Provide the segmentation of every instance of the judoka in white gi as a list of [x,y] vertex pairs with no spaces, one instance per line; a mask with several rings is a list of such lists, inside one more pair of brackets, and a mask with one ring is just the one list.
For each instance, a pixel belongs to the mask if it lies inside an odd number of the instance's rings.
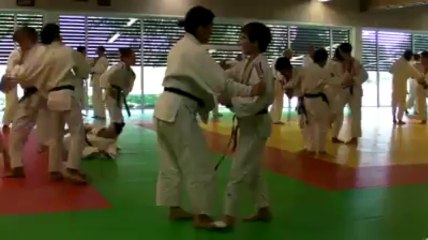
[[[17,86],[12,89],[11,89],[5,94],[6,96],[6,106],[4,111],[3,120],[3,130],[7,130],[12,122],[17,108],[18,102]],[[10,75],[11,72],[15,66],[15,65],[19,64],[19,62],[21,58],[21,54],[20,49],[16,49],[11,52],[11,53],[8,60],[6,70],[6,75]],[[16,39],[13,40],[16,41]]]
[[[284,100],[284,81],[283,77],[280,73],[276,71],[274,67],[277,60],[278,59],[276,59],[273,64],[272,68],[273,74],[275,81],[275,94],[274,101],[271,108],[270,113],[272,119],[272,123],[281,125],[284,124],[281,120],[283,108]],[[293,56],[293,52],[291,49],[287,49],[283,52],[282,57],[285,57],[290,60]]]
[[75,90],[74,89],[75,97],[81,105],[82,109],[86,109],[87,107],[88,102],[87,83],[87,79],[91,71],[91,68],[89,63],[87,59],[87,55],[86,48],[87,47],[79,46],[74,53],[74,57],[75,63],[79,65],[80,66],[73,69],[73,70],[76,77],[74,84]]
[[[86,183],[86,176],[79,171],[84,137],[84,133],[81,108],[74,96],[73,90],[74,90],[73,82],[75,78],[73,74],[72,69],[77,67],[74,61],[73,54],[73,50],[61,43],[60,29],[58,25],[54,24],[48,24],[41,30],[41,41],[43,45],[32,49],[28,54],[24,53],[25,58],[22,65],[19,66],[19,70],[16,78],[18,82],[25,86],[35,86],[42,97],[46,101],[46,105],[49,113],[50,134],[49,139],[49,169],[51,180],[62,180],[64,177],[72,182],[80,184]],[[63,173],[63,139],[65,122],[69,126],[71,137],[71,144],[67,159],[65,171]]]
[[[40,150],[43,146],[48,144],[48,130],[47,132],[48,117],[46,109],[36,88],[28,83],[25,82],[21,85],[24,89],[24,96],[20,99],[16,109],[10,134],[9,143],[9,148],[12,172],[6,177],[18,178],[25,177],[23,159],[23,153],[25,144],[30,133],[33,129],[37,121],[37,127],[36,132],[39,148]],[[38,34],[34,28],[24,27],[17,30],[14,35],[14,39],[18,44],[20,48],[16,52],[18,57],[12,70],[8,71],[6,76],[9,78],[9,84],[14,87],[17,86],[13,79],[16,77],[20,65],[29,58],[31,58],[40,46],[36,44],[38,39]]]
[[313,64],[313,57],[315,50],[316,49],[312,46],[310,46],[308,50],[308,51],[307,55],[304,56],[303,61],[303,67],[310,65],[312,62]]
[[415,80],[417,84],[416,87],[416,112],[417,117],[421,124],[426,124],[427,116],[426,117],[427,113],[426,107],[427,108],[426,100],[427,96],[428,76],[428,52],[426,51],[425,51],[421,53],[421,61],[416,63],[414,66],[423,76],[423,78],[419,79],[419,81]]
[[329,96],[329,92],[326,88],[331,80],[330,81],[331,76],[326,66],[328,58],[328,52],[322,48],[315,51],[313,60],[315,61],[303,69],[302,74],[300,77],[303,100],[299,108],[299,113],[302,114],[304,127],[307,132],[308,136],[305,140],[309,141],[304,145],[308,147],[307,152],[313,154],[326,154],[326,143],[328,130],[334,113],[334,108],[329,105],[333,101],[332,96]]
[[[278,59],[275,64],[275,69],[282,75],[285,80],[284,87],[285,92],[288,98],[297,97],[298,99],[298,105],[302,104],[303,98],[301,87],[301,75],[304,69],[293,68],[289,59],[284,57]],[[308,128],[304,128],[305,117],[303,114],[299,114],[299,125],[304,145],[304,149],[300,153],[308,153],[310,147],[309,145],[310,141],[308,132]]]
[[[405,112],[407,116],[409,113],[408,111],[413,108],[415,116],[416,115],[418,115],[417,110],[418,109],[417,102],[417,95],[416,97],[418,83],[416,79],[410,79],[408,83],[408,90],[407,103],[406,105],[407,109]],[[419,54],[413,54],[413,59],[411,63],[418,71],[421,66],[421,58]]]
[[[163,82],[164,90],[156,104],[154,113],[160,154],[160,167],[157,188],[157,202],[159,206],[170,207],[170,220],[194,219],[194,226],[198,228],[210,229],[217,228],[212,218],[216,196],[215,163],[205,138],[198,124],[197,115],[206,123],[210,112],[216,104],[217,93],[222,93],[231,96],[252,96],[264,94],[265,82],[250,86],[242,85],[226,78],[224,70],[210,56],[202,44],[208,44],[212,31],[214,15],[210,10],[198,5],[188,11],[184,21],[185,35],[169,52],[165,77]],[[185,185],[190,197],[195,216],[182,209],[182,197],[183,185]]]
[[406,50],[401,58],[400,58],[390,67],[390,72],[393,76],[392,83],[392,105],[393,123],[401,125],[406,124],[402,119],[405,111],[406,111],[407,82],[409,78],[416,79],[418,82],[423,81],[423,76],[410,62],[412,59],[413,54],[411,50]]
[[121,62],[113,66],[108,70],[100,77],[100,81],[106,83],[106,101],[111,122],[120,125],[125,126],[124,118],[122,112],[122,108],[124,105],[129,117],[130,115],[130,111],[126,101],[127,96],[132,90],[134,84],[135,78],[135,74],[132,69],[131,66],[135,64],[135,54],[131,48],[123,48],[119,50],[120,52],[120,56]]
[[233,97],[230,102],[225,102],[235,114],[237,118],[239,128],[238,133],[239,138],[236,153],[235,153],[230,176],[225,195],[225,200],[224,221],[228,227],[233,227],[241,205],[242,205],[243,190],[249,190],[255,206],[256,215],[246,219],[247,221],[271,221],[271,215],[266,184],[262,176],[262,159],[266,142],[271,133],[271,126],[272,122],[268,112],[268,107],[272,104],[274,96],[274,82],[271,69],[264,53],[267,49],[271,41],[272,36],[269,28],[263,24],[258,22],[253,22],[245,25],[241,31],[240,43],[243,53],[248,56],[246,60],[242,61],[232,68],[227,70],[228,76],[238,82],[247,85],[253,85],[262,81],[266,82],[266,91],[261,97]]
[[92,63],[92,71],[91,69],[92,76],[91,80],[92,92],[92,101],[94,112],[94,118],[102,120],[106,119],[106,113],[105,115],[106,110],[105,103],[103,99],[103,90],[101,84],[100,78],[103,73],[107,70],[109,66],[109,62],[105,53],[106,51],[104,47],[100,45],[97,49],[98,58],[97,56]]
[[[111,124],[107,127],[101,127],[89,124],[85,124],[85,140],[84,147],[82,153],[82,157],[87,159],[98,158],[115,159],[118,153],[117,140],[123,129],[123,127],[119,125],[115,124]],[[71,137],[68,131],[64,137],[64,146],[67,151],[69,151]]]
[[338,47],[341,59],[336,59],[336,64],[334,64],[334,70],[333,77],[339,80],[342,90],[337,94],[335,103],[337,104],[337,111],[336,118],[333,125],[332,140],[333,143],[344,143],[338,137],[343,124],[344,116],[343,111],[345,106],[349,105],[352,119],[351,124],[351,140],[347,143],[354,144],[358,144],[358,139],[362,136],[361,121],[361,112],[363,91],[362,84],[368,79],[368,75],[361,63],[351,55],[353,49],[351,44],[347,43],[343,43]]

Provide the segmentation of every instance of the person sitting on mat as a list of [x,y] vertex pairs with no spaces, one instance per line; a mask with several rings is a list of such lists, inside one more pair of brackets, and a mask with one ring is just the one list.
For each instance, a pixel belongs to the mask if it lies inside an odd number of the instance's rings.
[[[119,150],[117,146],[117,140],[123,129],[124,125],[115,123],[111,123],[108,127],[100,127],[89,124],[85,124],[85,142],[82,154],[83,158],[100,158],[115,159]],[[69,146],[70,137],[67,132],[64,138],[64,144],[67,151]]]

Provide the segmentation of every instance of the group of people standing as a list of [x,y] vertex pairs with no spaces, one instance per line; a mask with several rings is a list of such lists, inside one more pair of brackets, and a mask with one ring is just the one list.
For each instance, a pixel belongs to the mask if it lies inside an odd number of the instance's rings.
[[[284,92],[289,99],[294,97],[298,97],[298,105],[297,109],[300,116],[300,125],[304,142],[304,152],[310,154],[326,154],[326,147],[328,128],[332,128],[332,136],[331,141],[337,145],[346,142],[338,138],[343,125],[344,117],[344,109],[348,104],[351,114],[351,139],[346,143],[351,144],[357,144],[362,134],[361,125],[361,107],[363,93],[362,84],[368,79],[368,75],[361,63],[352,56],[352,45],[348,43],[342,43],[337,48],[331,59],[328,56],[328,52],[324,49],[315,49],[311,46],[304,58],[302,67],[296,68],[291,65],[291,60],[293,56],[292,50],[288,49],[284,52],[283,57],[278,58],[274,63],[273,68],[276,85],[276,94],[274,103],[271,109],[271,113],[273,124],[282,124],[280,118],[282,113]],[[318,75],[321,80],[314,86],[313,84]],[[317,56],[322,59],[316,59]]]
[[[86,176],[80,170],[80,163],[86,147],[100,147],[107,141],[116,140],[125,125],[121,107],[126,104],[126,96],[131,91],[135,77],[131,67],[135,62],[135,56],[133,50],[129,48],[119,49],[121,61],[107,70],[108,64],[103,46],[98,48],[98,58],[93,61],[87,61],[85,48],[81,47],[75,50],[63,44],[59,26],[55,24],[46,24],[39,34],[34,28],[26,27],[19,28],[14,34],[13,38],[19,47],[11,53],[8,63],[8,67],[0,85],[1,90],[8,95],[15,96],[18,84],[24,89],[24,95],[18,100],[14,97],[9,98],[6,115],[5,128],[11,123],[9,138],[9,146],[1,146],[10,151],[4,151],[4,156],[9,172],[6,177],[15,178],[25,178],[23,154],[25,144],[32,129],[37,125],[38,144],[47,147],[49,151],[49,172],[51,180],[55,181],[65,179],[81,184],[86,182]],[[100,111],[95,113],[96,118],[105,119],[105,101],[109,110],[111,121],[110,126],[106,128],[102,127],[96,128],[84,125],[82,111],[84,104],[84,82],[91,73],[94,89],[98,88],[103,89],[99,95],[101,103]],[[63,157],[64,151],[68,151],[66,163],[64,170]],[[64,144],[64,135],[68,135],[68,142]],[[101,81],[106,85],[100,87]]]
[[[266,185],[261,174],[261,162],[266,142],[271,133],[272,121],[268,109],[274,101],[275,85],[280,88],[282,94],[284,89],[292,96],[298,96],[302,128],[307,152],[321,154],[325,153],[326,133],[333,120],[340,131],[343,121],[343,109],[346,104],[350,104],[353,120],[353,136],[350,142],[355,144],[361,135],[361,110],[362,84],[368,77],[361,64],[351,56],[352,46],[346,43],[340,45],[333,61],[329,61],[328,52],[322,48],[314,50],[304,67],[296,70],[291,64],[292,52],[286,56],[278,59],[274,65],[275,71],[269,66],[265,53],[272,39],[271,31],[267,26],[259,22],[251,22],[241,28],[240,45],[245,58],[234,64],[219,64],[214,61],[205,49],[204,44],[208,43],[212,32],[214,14],[208,9],[198,6],[188,11],[184,21],[185,35],[170,51],[163,85],[164,89],[156,105],[154,114],[160,155],[160,165],[157,189],[157,202],[159,206],[169,207],[170,220],[193,219],[195,227],[214,230],[234,228],[244,188],[250,191],[256,210],[255,215],[245,220],[267,222],[272,218]],[[211,217],[215,201],[215,177],[217,168],[197,120],[207,121],[209,112],[213,110],[218,103],[224,105],[234,113],[238,123],[239,138],[225,195],[224,217],[218,222]],[[182,208],[182,186],[188,190],[195,214],[189,213]],[[343,143],[338,138],[338,129],[332,140],[336,143]],[[282,103],[274,105],[282,109]]]

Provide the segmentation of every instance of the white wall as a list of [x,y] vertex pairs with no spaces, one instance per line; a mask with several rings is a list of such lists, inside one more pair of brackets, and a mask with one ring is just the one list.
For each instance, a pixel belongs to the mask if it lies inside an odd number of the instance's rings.
[[[428,30],[428,25],[424,23],[428,18],[424,16],[427,9],[427,7],[403,9],[381,12],[360,13],[360,5],[358,0],[334,0],[329,3],[320,3],[316,0],[112,0],[112,7],[98,7],[95,0],[88,0],[88,2],[76,2],[76,0],[36,0],[36,7],[38,10],[59,12],[101,12],[105,15],[107,11],[110,15],[120,14],[147,15],[166,15],[181,16],[185,14],[186,10],[195,5],[203,5],[213,10],[219,17],[253,19],[272,20],[315,24],[355,26],[410,29],[415,30]],[[16,0],[0,0],[0,9],[7,10],[14,10],[18,8],[15,6]],[[21,8],[21,10],[34,11],[34,8]]]

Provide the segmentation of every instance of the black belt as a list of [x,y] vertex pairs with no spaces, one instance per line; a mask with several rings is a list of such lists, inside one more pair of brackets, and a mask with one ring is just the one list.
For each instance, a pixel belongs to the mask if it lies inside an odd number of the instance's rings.
[[165,87],[164,90],[165,92],[169,92],[174,93],[181,96],[186,97],[196,102],[197,102],[198,106],[202,108],[203,107],[205,106],[204,101],[201,99],[189,93],[177,88],[167,87]]
[[[231,150],[232,153],[234,153],[236,149],[238,141],[239,124],[238,123],[236,115],[234,115],[232,119],[232,126],[231,133],[227,146],[227,150],[225,151]],[[226,157],[227,153],[225,153],[220,159],[218,163],[216,164],[215,169],[216,170],[217,170]],[[257,113],[256,112],[256,116],[261,115],[268,114],[268,109],[266,108],[264,109],[263,109]]]
[[75,89],[76,88],[72,85],[65,85],[61,86],[55,87],[49,90],[49,92],[51,92],[63,90],[69,90],[74,91]]
[[18,102],[19,102],[19,103],[35,94],[36,92],[37,94],[38,89],[35,87],[28,87],[30,88],[25,88],[23,89],[24,93],[22,97],[20,98]]
[[121,87],[120,87],[116,85],[111,85],[111,87],[117,91],[116,98],[117,104],[120,109],[121,107],[120,103],[123,98],[123,102],[129,118],[131,115],[130,109],[127,102],[126,97]]
[[303,115],[306,119],[306,124],[308,121],[308,117],[306,108],[304,102],[304,98],[314,99],[317,98],[321,98],[323,102],[327,103],[327,105],[329,105],[329,101],[327,96],[325,93],[319,92],[321,93],[309,94],[304,94],[304,95],[299,97],[298,100],[298,105],[296,109],[299,115]]

